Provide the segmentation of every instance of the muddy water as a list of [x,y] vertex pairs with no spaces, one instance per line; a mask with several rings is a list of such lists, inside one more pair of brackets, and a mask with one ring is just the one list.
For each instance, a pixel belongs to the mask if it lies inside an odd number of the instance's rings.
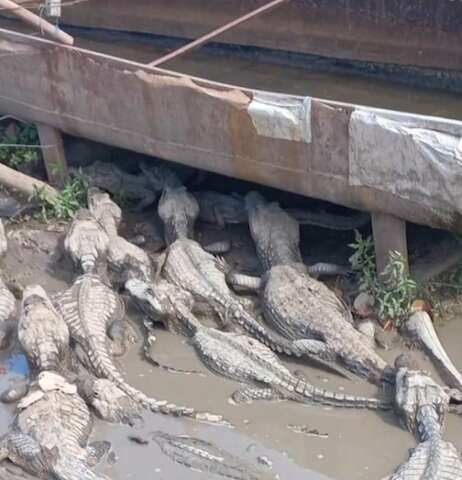
[[[344,102],[458,119],[462,119],[462,96],[428,89],[409,87],[390,83],[385,81],[363,78],[351,74],[329,73],[322,71],[314,71],[296,67],[280,66],[252,59],[246,59],[233,56],[212,56],[197,52],[193,52],[162,66],[167,69],[220,82],[251,88],[286,93],[310,96]],[[148,63],[160,57],[166,51],[152,44],[140,43],[134,44],[124,40],[118,40],[112,37],[107,41],[76,37],[76,45],[82,47],[144,63]]]
[[[290,402],[267,403],[263,402],[247,406],[235,406],[228,402],[229,395],[240,385],[209,373],[197,359],[193,350],[182,338],[160,329],[156,331],[157,340],[155,350],[156,360],[171,367],[197,372],[191,375],[172,373],[148,363],[141,355],[141,340],[144,334],[141,315],[129,305],[127,312],[129,320],[139,331],[140,340],[119,362],[126,378],[146,393],[200,409],[224,414],[236,428],[230,429],[145,413],[143,426],[133,428],[97,421],[94,439],[109,439],[113,446],[113,454],[102,462],[98,469],[115,480],[176,479],[182,478],[195,479],[217,478],[210,474],[191,471],[167,458],[152,439],[152,432],[160,430],[175,434],[186,434],[208,440],[262,469],[275,478],[301,480],[316,479],[383,479],[408,457],[408,449],[416,445],[412,436],[399,426],[392,412],[383,413],[358,410],[351,411],[314,406],[305,406]],[[3,274],[9,279],[16,276],[22,285],[39,282],[53,292],[63,287],[71,280],[71,265],[55,254],[62,228],[51,229],[56,231],[42,232],[40,226],[32,225],[28,228],[18,225],[9,228],[10,252],[3,266]],[[334,390],[366,395],[378,394],[377,388],[360,381],[352,382],[310,366],[284,359],[291,370],[300,370],[314,384]],[[236,246],[227,260],[231,263],[248,263],[254,254],[246,229],[241,226],[224,232],[202,229],[198,236],[205,242],[216,239],[223,235],[232,237]],[[0,378],[0,389],[27,374],[27,365],[18,351],[14,349],[0,359],[4,374]],[[439,330],[442,340],[457,365],[462,365],[462,353],[459,342],[462,326],[457,319],[446,323]],[[462,449],[461,429],[462,419],[451,414],[447,423],[447,438]],[[2,406],[0,410],[0,432],[4,432],[13,418],[13,408]],[[149,445],[139,445],[129,440],[128,435],[140,435],[150,441]],[[404,346],[381,354],[391,362]],[[271,468],[258,465],[258,456],[267,458],[273,463]],[[309,434],[295,432],[290,425],[303,426]],[[431,368],[424,356],[419,355],[426,366]]]
[[[331,73],[319,70],[277,65],[273,63],[266,63],[256,58],[245,58],[233,55],[208,55],[197,50],[164,65],[163,68],[216,81],[245,87],[293,94],[304,95],[350,103],[458,119],[462,119],[462,96],[429,89],[409,87],[380,80],[364,78],[351,74]],[[167,50],[151,42],[138,40],[135,44],[133,40],[121,39],[112,35],[98,39],[80,35],[73,31],[76,46],[128,59],[142,63],[148,63],[162,56]],[[0,19],[1,27],[30,33],[29,29],[18,22]]]

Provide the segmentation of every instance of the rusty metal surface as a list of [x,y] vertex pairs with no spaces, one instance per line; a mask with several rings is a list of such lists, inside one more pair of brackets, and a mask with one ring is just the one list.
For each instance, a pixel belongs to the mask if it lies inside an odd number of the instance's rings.
[[[314,99],[310,103],[311,142],[282,138],[273,138],[258,133],[248,107],[258,96],[255,91],[189,77],[118,58],[74,48],[0,29],[0,53],[2,60],[0,71],[0,111],[49,125],[74,135],[224,174],[356,208],[391,214],[413,222],[462,231],[460,205],[430,208],[410,199],[406,200],[390,193],[360,186],[352,187],[349,182],[348,134],[349,118],[354,106]],[[438,125],[443,126],[448,123],[459,128],[461,123],[440,119]]]
[[[251,21],[226,34],[220,41],[283,50],[324,55],[332,57],[406,65],[462,70],[462,23],[462,0],[346,0],[339,2],[328,0],[294,0],[282,9]],[[91,3],[85,2],[63,9],[63,22],[76,25],[148,33],[193,39],[263,4],[263,0],[158,0],[154,3],[150,0],[137,0],[136,4],[122,0],[99,0]]]

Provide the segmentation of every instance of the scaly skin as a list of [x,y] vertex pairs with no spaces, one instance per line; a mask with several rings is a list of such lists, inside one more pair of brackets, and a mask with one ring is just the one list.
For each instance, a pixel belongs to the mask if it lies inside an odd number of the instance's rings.
[[108,379],[129,396],[144,407],[156,412],[188,417],[200,420],[205,420],[221,423],[222,417],[198,412],[191,408],[178,406],[169,402],[155,399],[147,396],[127,383],[114,363],[108,345],[107,331],[112,321],[123,316],[124,307],[122,302],[115,292],[104,284],[97,275],[85,274],[77,279],[72,287],[62,295],[58,301],[58,307],[68,325],[72,337],[82,348],[86,353],[95,374],[99,377]]
[[127,424],[131,426],[135,425],[136,421],[141,420],[139,404],[125,393],[110,380],[97,378],[91,375],[80,372],[79,375],[78,385],[79,393],[86,402],[93,407],[99,417],[107,422]]
[[216,224],[219,228],[223,228],[228,224],[247,223],[247,213],[243,196],[235,194],[227,195],[212,191],[202,191],[193,193],[198,203],[200,208],[198,219],[207,223]]
[[170,245],[178,239],[194,239],[194,226],[199,213],[199,206],[194,196],[186,190],[187,189],[183,186],[172,188],[165,188],[158,203],[158,214],[164,224],[164,236],[166,244]]
[[26,471],[43,479],[72,480],[102,480],[106,478],[92,472],[89,466],[92,462],[92,456],[86,447],[92,425],[91,416],[87,406],[77,393],[75,386],[68,384],[62,377],[62,384],[43,389],[39,376],[39,383],[20,403],[21,410],[16,419],[12,431],[3,437],[0,444],[1,459],[8,458]]
[[[224,194],[212,191],[202,191],[193,193],[199,203],[200,207],[199,219],[204,222],[215,224],[222,229],[229,224],[247,223],[248,217],[244,198],[240,195],[236,194]],[[322,211],[314,212],[309,210],[297,208],[290,208],[285,211],[301,225],[312,225],[335,230],[350,230],[359,228],[367,224],[370,220],[370,216],[365,213],[359,213],[349,216],[332,214]]]
[[429,315],[425,312],[416,312],[409,318],[402,328],[402,332],[409,336],[412,340],[418,343],[433,359],[449,386],[457,389],[462,392],[462,375],[449,357],[439,339]]
[[305,341],[296,342],[269,331],[254,319],[246,310],[239,299],[232,293],[227,284],[225,276],[225,268],[223,264],[191,238],[194,225],[198,212],[194,197],[183,189],[166,189],[163,194],[164,202],[159,201],[159,214],[164,223],[167,234],[166,241],[176,239],[167,249],[164,255],[164,263],[162,267],[162,272],[166,279],[171,283],[191,293],[197,301],[210,306],[219,316],[225,327],[236,324],[277,352],[300,356],[309,352]]
[[377,383],[390,377],[392,370],[364,339],[362,335],[353,326],[349,309],[339,300],[337,296],[322,283],[310,277],[306,266],[302,264],[299,246],[299,225],[275,203],[268,203],[257,192],[250,192],[246,198],[250,231],[257,248],[257,254],[266,271],[263,277],[260,291],[264,316],[270,327],[284,337],[293,341],[315,341],[317,346],[312,352],[313,357],[336,364],[373,382]]
[[118,230],[122,217],[122,212],[115,202],[112,201],[107,193],[103,193],[97,189],[94,188],[89,190],[88,195],[89,208],[91,213],[104,229],[109,239],[106,257],[115,282],[123,284],[130,278],[140,278],[145,281],[150,281],[152,274],[152,267],[150,258],[144,250],[126,240],[118,234]]
[[154,203],[160,191],[153,188],[144,174],[142,173],[136,175],[130,174],[122,170],[112,163],[107,162],[97,161],[87,167],[84,167],[78,170],[70,168],[71,174],[82,176],[90,187],[96,187],[109,192],[114,195],[119,195],[129,200],[138,201],[136,209],[140,210]]
[[178,436],[169,434],[165,432],[158,431],[154,433],[153,438],[160,448],[162,452],[175,462],[194,470],[203,472],[209,475],[219,475],[223,477],[238,480],[268,480],[275,477],[274,475],[258,470],[253,466],[236,457],[228,452],[210,443],[200,439],[183,435]]
[[94,186],[88,189],[87,199],[90,212],[97,221],[102,225],[109,237],[114,237],[118,235],[118,229],[122,219],[122,212],[120,208],[116,203],[112,201],[109,194],[100,190]]
[[399,468],[391,478],[393,480],[462,480],[462,465],[459,454],[454,445],[441,439],[445,414],[448,408],[449,398],[442,388],[423,372],[401,368],[397,372],[396,384],[395,408],[404,425],[418,437],[421,442],[412,454],[409,460]]
[[304,348],[289,340],[269,331],[251,316],[246,310],[239,299],[235,297],[228,287],[222,265],[213,255],[208,253],[195,240],[185,239],[179,239],[168,247],[162,273],[169,282],[191,293],[197,301],[210,305],[220,317],[225,326],[234,322],[271,348],[276,351],[299,356],[304,353]]
[[87,209],[80,209],[77,213],[68,230],[64,243],[65,249],[71,257],[75,264],[79,265],[84,273],[95,272],[98,260],[106,255],[109,242],[109,238],[103,228],[91,214]]
[[[14,320],[12,318],[16,311],[16,301],[14,296],[8,288],[2,278],[0,276],[0,349],[4,349],[9,346],[13,331],[14,331],[16,326]],[[0,258],[6,254],[8,247],[7,237],[5,231],[2,220],[0,218]]]
[[363,408],[390,408],[392,404],[373,398],[358,397],[330,392],[313,386],[291,374],[272,351],[260,342],[248,336],[216,330],[202,326],[192,313],[193,300],[191,295],[166,282],[161,282],[153,288],[137,280],[127,281],[127,287],[132,296],[138,300],[142,309],[156,321],[162,321],[170,330],[181,333],[189,337],[191,342],[202,361],[210,370],[220,375],[251,386],[235,394],[234,399],[240,401],[263,398],[268,399],[289,399],[304,403],[319,403],[338,407]]
[[40,371],[51,370],[60,371],[69,353],[69,343],[70,339],[68,327],[61,316],[54,307],[50,299],[42,287],[35,285],[26,287],[21,304],[21,312],[18,327],[18,339],[24,351],[34,367]]
[[329,361],[336,362],[345,367],[352,372],[374,382],[379,382],[385,379],[387,375],[391,373],[391,368],[387,364],[364,339],[363,335],[352,325],[345,307],[331,290],[322,283],[312,278],[295,265],[282,265],[271,268],[264,276],[261,293],[262,305],[264,316],[269,325],[282,335],[292,340],[315,339],[322,342],[324,347],[319,353],[320,358]]

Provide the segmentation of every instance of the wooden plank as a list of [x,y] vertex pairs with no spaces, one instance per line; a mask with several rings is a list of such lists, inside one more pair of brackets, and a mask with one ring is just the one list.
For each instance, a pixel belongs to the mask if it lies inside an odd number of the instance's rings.
[[400,252],[407,264],[408,258],[406,227],[406,221],[393,216],[380,213],[372,213],[372,225],[373,235],[376,257],[377,270],[378,274],[382,273],[389,262],[391,252],[395,251]]
[[[4,53],[0,73],[0,111],[48,125],[69,134],[222,174],[247,180],[355,208],[399,216],[405,220],[462,232],[462,215],[457,204],[439,204],[425,205],[409,191],[406,198],[393,193],[364,186],[352,186],[349,177],[349,146],[348,130],[351,112],[355,106],[311,98],[310,121],[311,141],[283,137],[290,129],[283,130],[282,137],[258,131],[250,112],[250,105],[260,93],[251,89],[217,83],[151,67],[135,62],[74,48],[0,29],[0,56]],[[444,131],[449,127],[462,128],[462,122],[434,118],[438,131]],[[284,96],[285,100],[305,101],[302,97]],[[283,114],[278,120],[287,121]]]
[[37,127],[41,145],[42,144],[46,147],[42,149],[42,154],[49,182],[53,185],[62,187],[68,175],[68,169],[61,132],[58,130],[45,124],[39,123]]
[[267,13],[284,4],[289,2],[291,0],[274,0],[256,9],[222,26],[179,48],[148,64],[153,67],[159,66],[191,51],[198,48],[206,43],[210,42],[213,39],[252,19]]

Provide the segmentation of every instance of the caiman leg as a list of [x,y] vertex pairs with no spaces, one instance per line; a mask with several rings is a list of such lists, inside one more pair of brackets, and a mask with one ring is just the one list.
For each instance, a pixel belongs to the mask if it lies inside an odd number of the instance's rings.
[[145,192],[144,196],[142,200],[138,202],[134,209],[136,213],[137,212],[140,212],[145,208],[153,204],[158,196],[155,193],[148,190],[143,191]]
[[249,404],[255,400],[264,400],[271,401],[280,400],[284,398],[277,392],[270,388],[247,387],[249,388],[240,389],[232,393],[231,400],[237,404]]
[[330,360],[330,353],[326,345],[323,341],[311,339],[300,339],[293,342],[302,355],[305,355],[315,362],[331,371],[351,380],[355,381],[356,379],[352,373],[338,364],[335,360]]
[[241,292],[246,291],[258,291],[261,287],[262,282],[260,277],[258,277],[242,274],[232,271],[226,275],[226,280],[229,285],[233,288],[233,290]]
[[101,461],[104,456],[110,451],[111,447],[111,443],[107,441],[95,441],[88,445],[87,449],[88,455],[88,463],[90,467],[98,465]]
[[223,241],[219,241],[208,244],[203,246],[203,248],[205,251],[214,255],[223,254],[227,253],[231,250],[232,246],[230,241],[228,240],[221,240]]
[[308,272],[312,277],[316,278],[320,276],[331,276],[344,275],[348,275],[352,273],[348,267],[341,265],[331,263],[319,262],[308,267]]

